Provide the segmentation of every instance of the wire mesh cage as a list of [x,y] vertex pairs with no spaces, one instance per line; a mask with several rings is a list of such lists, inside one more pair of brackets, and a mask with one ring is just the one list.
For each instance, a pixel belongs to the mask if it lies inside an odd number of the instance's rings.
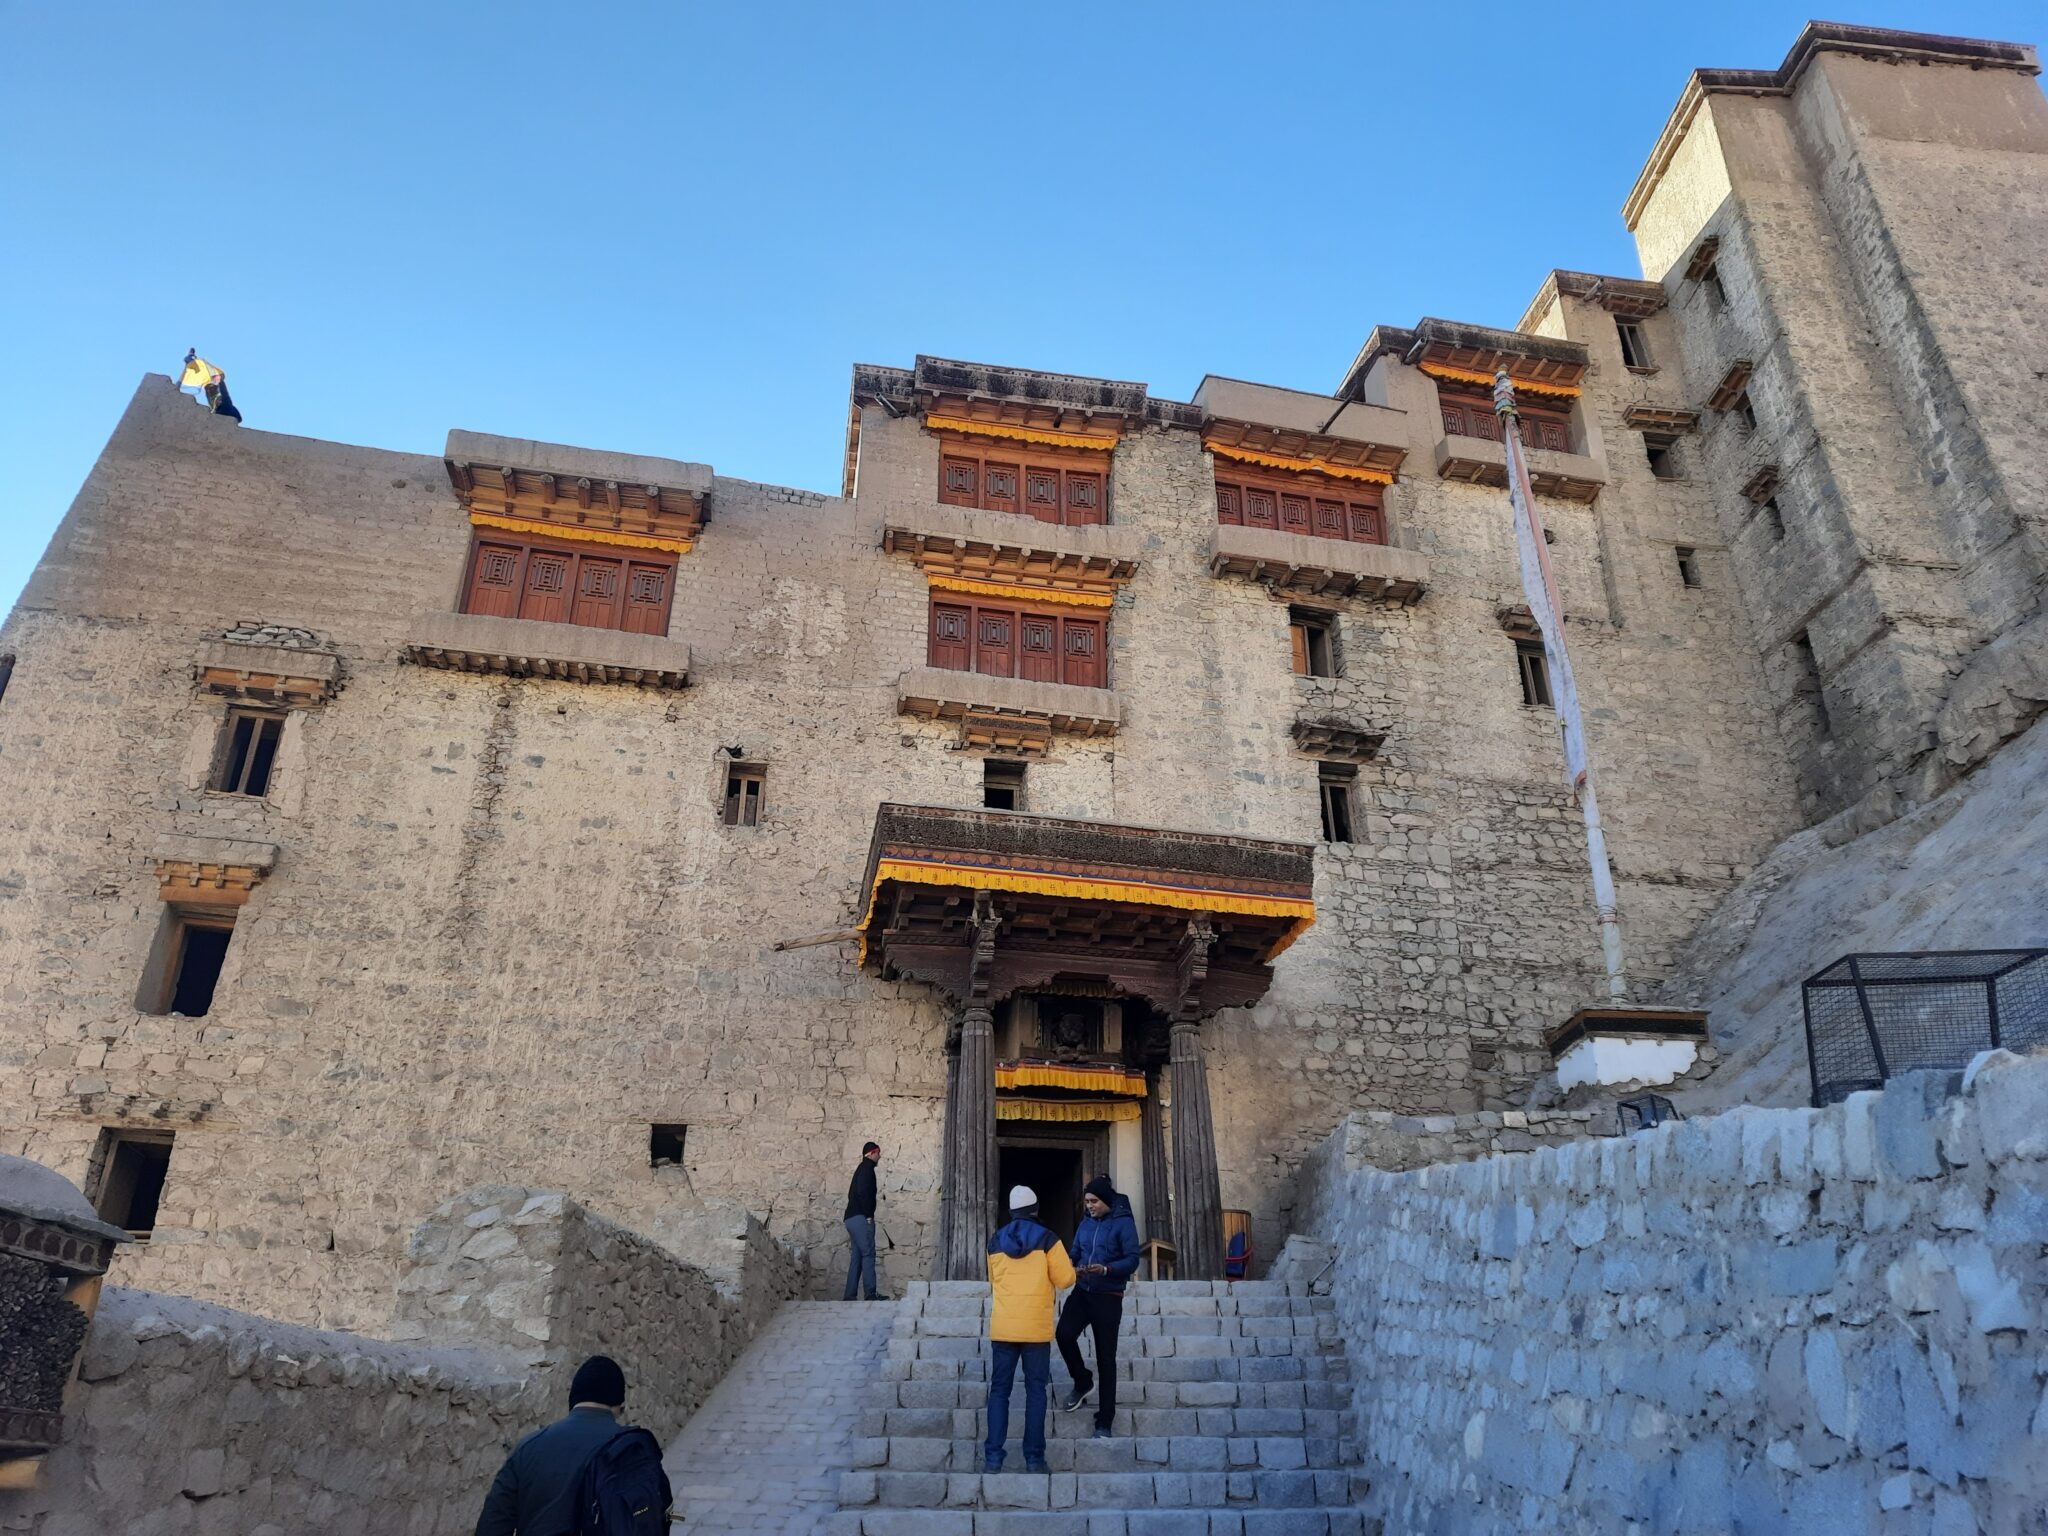
[[1856,1091],[1879,1088],[1891,1076],[1922,1069],[1960,1070],[1980,1050],[2001,1047],[2021,1052],[2048,1044],[2048,948],[1847,955],[1810,977],[1802,987],[1814,1105],[1835,1103]]

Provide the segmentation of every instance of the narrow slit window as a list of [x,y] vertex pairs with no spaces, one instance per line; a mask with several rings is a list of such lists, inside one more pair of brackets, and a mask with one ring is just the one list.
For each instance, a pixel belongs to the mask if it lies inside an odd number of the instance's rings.
[[1314,677],[1337,677],[1336,615],[1303,608],[1290,608],[1289,613],[1293,671],[1298,675]]
[[1631,321],[1617,320],[1616,326],[1623,362],[1629,370],[1639,372],[1653,372],[1654,368],[1647,345],[1639,325]]
[[0,700],[4,700],[15,665],[16,657],[13,653],[0,653]]
[[138,1238],[148,1238],[156,1223],[175,1139],[171,1132],[131,1131],[110,1128],[102,1131],[94,1161],[98,1174],[93,1203],[100,1218]]
[[728,768],[723,808],[723,824],[730,826],[757,826],[760,820],[765,784],[765,765],[734,762]]
[[1353,840],[1354,800],[1356,769],[1352,764],[1326,763],[1319,764],[1322,839],[1327,842],[1348,843]]
[[1727,294],[1718,270],[1718,263],[1710,263],[1703,272],[1700,279],[1701,286],[1708,294],[1717,309],[1725,310],[1728,305]]
[[1744,434],[1753,434],[1758,430],[1759,420],[1748,393],[1744,391],[1736,400],[1730,409]]
[[1647,462],[1654,477],[1663,480],[1676,480],[1682,478],[1676,439],[1672,437],[1645,433],[1643,439]]
[[1817,659],[1808,632],[1802,631],[1793,637],[1792,648],[1795,670],[1795,691],[1804,698],[1813,715],[1820,734],[1824,736],[1832,735],[1832,727]]
[[1779,502],[1776,497],[1768,497],[1761,503],[1761,511],[1774,538],[1781,540],[1785,537],[1785,527]]
[[1676,561],[1682,585],[1689,588],[1696,588],[1702,585],[1696,550],[1691,547],[1676,547]]
[[687,1126],[677,1123],[654,1123],[650,1125],[649,1149],[650,1167],[679,1166],[683,1161]]
[[1025,810],[1024,796],[1027,765],[1021,762],[992,758],[984,760],[984,807],[1009,811]]
[[230,710],[225,718],[212,788],[218,791],[260,798],[267,793],[284,722],[280,715],[256,711]]
[[1530,707],[1551,707],[1552,699],[1545,652],[1541,640],[1516,640],[1515,645],[1518,672],[1524,705]]

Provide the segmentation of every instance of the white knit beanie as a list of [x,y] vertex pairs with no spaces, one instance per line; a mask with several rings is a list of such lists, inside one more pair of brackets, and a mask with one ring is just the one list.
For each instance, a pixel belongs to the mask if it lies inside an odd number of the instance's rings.
[[1027,1186],[1019,1185],[1011,1188],[1008,1201],[1010,1210],[1014,1212],[1031,1208],[1038,1204],[1038,1198],[1035,1192]]

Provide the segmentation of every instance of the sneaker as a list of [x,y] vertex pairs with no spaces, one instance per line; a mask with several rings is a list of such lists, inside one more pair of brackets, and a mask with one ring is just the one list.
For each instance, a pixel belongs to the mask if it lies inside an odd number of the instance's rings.
[[1002,1458],[984,1458],[983,1474],[997,1474],[1001,1472],[1004,1464]]
[[1048,1474],[1050,1470],[1048,1464],[1042,1459],[1035,1460],[1027,1458],[1025,1464],[1025,1471],[1029,1474]]
[[1097,1424],[1088,1438],[1098,1440],[1107,1440],[1115,1438],[1112,1430],[1108,1427]]
[[1061,1400],[1060,1405],[1062,1411],[1071,1412],[1080,1408],[1092,1391],[1093,1383],[1086,1386],[1076,1386],[1071,1388]]

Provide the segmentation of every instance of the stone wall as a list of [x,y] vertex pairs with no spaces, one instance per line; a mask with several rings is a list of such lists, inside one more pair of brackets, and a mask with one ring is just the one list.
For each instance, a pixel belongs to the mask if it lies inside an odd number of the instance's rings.
[[449,1200],[412,1235],[391,1341],[308,1329],[184,1298],[111,1287],[104,1292],[66,1410],[66,1437],[32,1491],[0,1494],[0,1530],[58,1536],[117,1531],[159,1536],[220,1532],[275,1536],[305,1531],[452,1536],[472,1529],[486,1489],[512,1443],[563,1413],[573,1367],[593,1352],[613,1355],[628,1374],[627,1420],[670,1440],[773,1309],[794,1292],[801,1272],[757,1227],[723,1233],[722,1279],[552,1192],[496,1185]]
[[1633,1135],[1396,1174],[1346,1166],[1342,1147],[1326,1152],[1306,1201],[1338,1248],[1333,1290],[1353,1361],[1359,1436],[1388,1529],[1468,1533],[1641,1531],[2038,1532],[2048,1500],[2048,1357],[2040,1348],[2048,1319],[2048,1059],[1983,1058],[1966,1090],[1951,1075],[1916,1074],[1828,1109],[1743,1109]]

